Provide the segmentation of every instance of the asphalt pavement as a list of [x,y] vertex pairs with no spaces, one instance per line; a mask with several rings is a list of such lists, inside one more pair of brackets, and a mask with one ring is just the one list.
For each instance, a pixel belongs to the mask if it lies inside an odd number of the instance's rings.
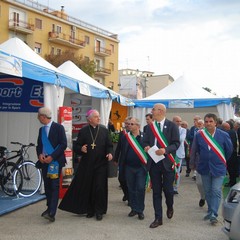
[[[109,178],[109,199],[108,212],[104,216],[102,221],[98,221],[94,218],[89,219],[84,216],[76,215],[59,210],[57,211],[56,220],[53,224],[39,215],[46,209],[44,200],[39,202],[17,210],[8,214],[4,215],[0,218],[0,240],[79,240],[83,239],[110,240],[160,240],[220,240],[228,240],[227,236],[222,232],[223,220],[221,214],[221,207],[219,214],[219,222],[216,226],[212,226],[209,221],[203,221],[203,217],[206,215],[207,207],[199,207],[199,195],[197,189],[196,184],[192,178],[183,176],[185,172],[183,169],[179,190],[179,194],[174,197],[174,216],[170,221],[165,213],[163,219],[163,225],[153,229],[148,228],[150,224],[154,219],[154,214],[152,204],[152,192],[146,192],[145,207],[145,220],[140,220],[136,217],[127,217],[130,210],[126,203],[122,201],[122,192],[119,188],[119,184],[117,178]],[[166,212],[166,207],[164,202],[164,213]]]

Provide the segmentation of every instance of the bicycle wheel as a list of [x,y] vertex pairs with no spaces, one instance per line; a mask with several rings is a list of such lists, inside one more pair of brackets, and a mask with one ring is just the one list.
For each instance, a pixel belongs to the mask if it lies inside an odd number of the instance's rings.
[[[2,189],[4,193],[10,196],[14,196],[18,194],[19,190],[21,190],[22,185],[23,181],[23,177],[21,172],[18,168],[16,164],[12,162],[8,162],[2,166],[0,170],[1,178],[1,182],[0,182]],[[14,180],[14,175],[17,175],[17,177],[15,181]]]
[[35,163],[34,163],[30,161],[26,161],[19,165],[19,168],[22,174],[23,178],[23,184],[21,190],[19,190],[18,194],[21,196],[25,197],[29,197],[35,194],[39,189],[41,185],[42,177],[41,172],[37,167],[36,169]]

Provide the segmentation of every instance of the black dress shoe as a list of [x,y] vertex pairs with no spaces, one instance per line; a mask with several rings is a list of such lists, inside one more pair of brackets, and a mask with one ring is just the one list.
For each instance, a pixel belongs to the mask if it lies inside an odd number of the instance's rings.
[[49,213],[48,209],[44,211],[41,215],[43,217],[48,214],[49,214]]
[[144,218],[144,214],[142,213],[138,213],[138,218],[139,220],[143,220]]
[[205,200],[204,199],[200,199],[199,204],[200,207],[203,207],[205,204]]
[[45,214],[47,215],[44,215],[44,218],[49,220],[51,222],[55,222],[55,217],[49,214]]
[[170,220],[173,216],[174,211],[173,208],[171,209],[167,209],[167,216]]
[[102,214],[96,214],[96,220],[101,221],[103,217]]
[[161,219],[155,219],[150,225],[149,227],[151,228],[155,228],[163,224]]
[[176,195],[179,194],[177,190],[174,190],[174,194]]
[[91,218],[95,215],[92,213],[87,213],[86,217],[89,218]]
[[128,215],[129,217],[133,217],[133,216],[137,215],[137,212],[136,212],[132,210],[131,211]]

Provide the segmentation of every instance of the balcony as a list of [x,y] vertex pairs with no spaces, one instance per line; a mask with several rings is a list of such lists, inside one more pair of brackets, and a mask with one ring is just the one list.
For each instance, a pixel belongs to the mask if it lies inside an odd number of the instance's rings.
[[52,42],[66,46],[77,49],[86,47],[85,46],[85,42],[75,38],[73,38],[69,35],[62,33],[53,32],[49,32],[49,41]]
[[96,55],[104,57],[109,56],[111,55],[111,51],[112,50],[101,47],[95,47],[95,53]]
[[111,74],[111,70],[106,68],[101,67],[97,67],[95,71],[95,75],[102,76],[109,76]]
[[34,31],[34,25],[21,20],[17,20],[11,19],[9,21],[9,30],[16,31],[14,32],[19,32],[25,34],[32,34]]

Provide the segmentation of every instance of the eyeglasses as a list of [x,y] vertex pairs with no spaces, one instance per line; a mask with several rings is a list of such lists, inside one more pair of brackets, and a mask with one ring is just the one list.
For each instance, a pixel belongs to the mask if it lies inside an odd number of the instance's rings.
[[128,124],[133,126],[134,125],[138,125],[135,123],[130,123]]

